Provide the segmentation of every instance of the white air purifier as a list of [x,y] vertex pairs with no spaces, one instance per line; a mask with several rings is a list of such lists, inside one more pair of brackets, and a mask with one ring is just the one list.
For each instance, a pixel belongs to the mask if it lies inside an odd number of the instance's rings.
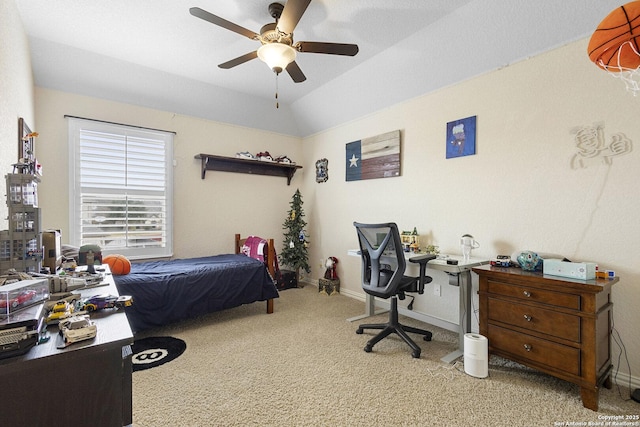
[[488,375],[488,340],[485,336],[473,333],[468,333],[464,335],[464,370],[468,375],[479,378],[486,378]]

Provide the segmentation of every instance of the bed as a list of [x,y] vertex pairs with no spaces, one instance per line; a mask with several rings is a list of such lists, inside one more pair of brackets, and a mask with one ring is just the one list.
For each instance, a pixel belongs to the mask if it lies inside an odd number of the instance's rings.
[[[277,265],[273,239],[264,240],[251,236],[245,239],[235,234],[235,253],[205,257],[133,263],[129,275],[113,276],[120,295],[132,295],[134,304],[126,309],[127,317],[134,333],[152,328],[222,310],[260,301],[266,301],[266,313],[273,313],[274,299],[279,296],[274,281]],[[246,244],[250,242],[256,243],[256,239],[263,240],[261,245],[252,245],[252,257],[241,252],[249,253]]]

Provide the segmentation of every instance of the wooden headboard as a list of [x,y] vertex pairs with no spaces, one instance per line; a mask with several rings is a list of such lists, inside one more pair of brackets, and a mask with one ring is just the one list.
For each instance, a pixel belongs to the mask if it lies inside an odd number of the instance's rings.
[[[276,277],[277,264],[276,257],[276,252],[274,244],[274,239],[265,239],[267,243],[264,248],[264,261],[270,274],[272,278]],[[240,234],[235,234],[235,254],[241,254],[241,247],[246,243],[246,238],[241,238]]]

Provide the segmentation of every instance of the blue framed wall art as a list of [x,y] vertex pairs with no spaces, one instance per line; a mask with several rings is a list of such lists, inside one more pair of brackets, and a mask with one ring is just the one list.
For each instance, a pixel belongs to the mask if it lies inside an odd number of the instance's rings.
[[446,140],[446,157],[447,159],[477,154],[476,153],[476,116],[472,116],[447,123]]

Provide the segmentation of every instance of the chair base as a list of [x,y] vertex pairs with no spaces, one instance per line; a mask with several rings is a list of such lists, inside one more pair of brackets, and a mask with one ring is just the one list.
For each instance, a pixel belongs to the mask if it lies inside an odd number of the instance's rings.
[[407,332],[423,335],[425,341],[431,341],[432,337],[432,333],[428,331],[400,324],[398,319],[397,296],[392,296],[390,303],[389,322],[382,324],[363,324],[358,326],[356,333],[361,335],[365,329],[371,329],[382,330],[376,336],[369,340],[364,348],[365,352],[371,352],[374,345],[392,333],[396,334],[406,342],[412,348],[412,357],[419,358],[421,353],[421,348],[408,336]]

